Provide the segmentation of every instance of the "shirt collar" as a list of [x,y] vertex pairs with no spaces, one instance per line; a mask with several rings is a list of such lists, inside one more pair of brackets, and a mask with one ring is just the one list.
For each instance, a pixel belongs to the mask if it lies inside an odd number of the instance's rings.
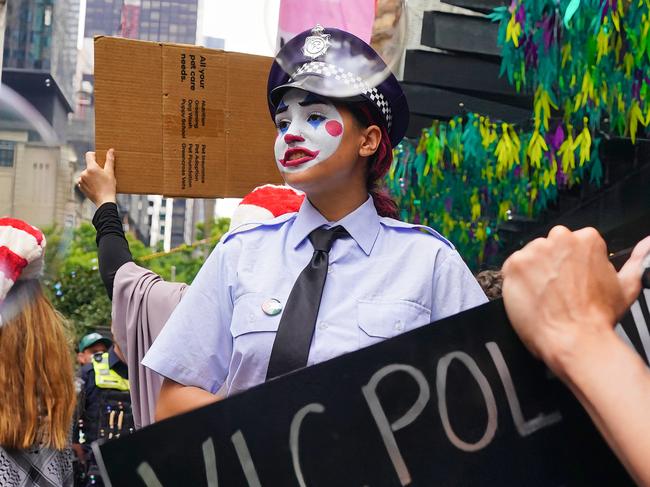
[[305,198],[294,221],[289,238],[289,244],[295,249],[304,241],[313,230],[322,226],[331,226],[342,225],[366,254],[370,255],[380,229],[379,217],[376,211],[372,197],[369,196],[367,200],[355,210],[337,222],[330,222]]

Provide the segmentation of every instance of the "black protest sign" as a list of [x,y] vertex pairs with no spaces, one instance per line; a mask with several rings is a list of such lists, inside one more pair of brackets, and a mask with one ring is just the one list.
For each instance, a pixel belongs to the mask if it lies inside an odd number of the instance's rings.
[[[553,486],[634,485],[570,392],[527,352],[510,327],[500,300],[418,329],[379,344],[285,376],[218,403],[151,426],[130,436],[100,446],[102,464],[113,486],[325,486],[465,486]],[[641,297],[636,314],[623,321],[621,335],[650,355],[650,334],[640,326],[650,322],[646,300]]]

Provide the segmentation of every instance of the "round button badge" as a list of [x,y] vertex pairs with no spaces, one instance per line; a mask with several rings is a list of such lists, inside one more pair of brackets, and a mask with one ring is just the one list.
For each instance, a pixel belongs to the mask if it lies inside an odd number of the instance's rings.
[[264,302],[261,307],[264,313],[269,316],[274,316],[279,314],[282,310],[282,305],[279,300],[274,298],[270,298]]

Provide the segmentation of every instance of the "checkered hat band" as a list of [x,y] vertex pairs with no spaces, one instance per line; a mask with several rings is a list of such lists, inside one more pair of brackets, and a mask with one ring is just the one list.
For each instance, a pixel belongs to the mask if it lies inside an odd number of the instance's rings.
[[304,75],[314,74],[329,78],[333,78],[352,88],[370,100],[379,110],[386,122],[389,132],[392,126],[392,113],[389,102],[381,92],[367,84],[362,78],[355,74],[345,70],[332,64],[317,61],[313,61],[303,64],[291,77],[290,81]]

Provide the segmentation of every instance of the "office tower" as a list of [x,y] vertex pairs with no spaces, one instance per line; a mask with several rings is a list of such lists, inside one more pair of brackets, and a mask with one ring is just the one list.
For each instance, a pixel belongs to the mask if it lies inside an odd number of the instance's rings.
[[69,103],[73,104],[73,80],[76,63],[79,7],[79,0],[11,0],[7,5],[4,45],[3,68],[10,68],[48,72],[59,87]]
[[87,0],[86,8],[85,37],[91,37],[98,35],[110,35],[145,40],[194,44],[196,40],[196,35],[198,0],[115,0],[111,2],[104,0]]

